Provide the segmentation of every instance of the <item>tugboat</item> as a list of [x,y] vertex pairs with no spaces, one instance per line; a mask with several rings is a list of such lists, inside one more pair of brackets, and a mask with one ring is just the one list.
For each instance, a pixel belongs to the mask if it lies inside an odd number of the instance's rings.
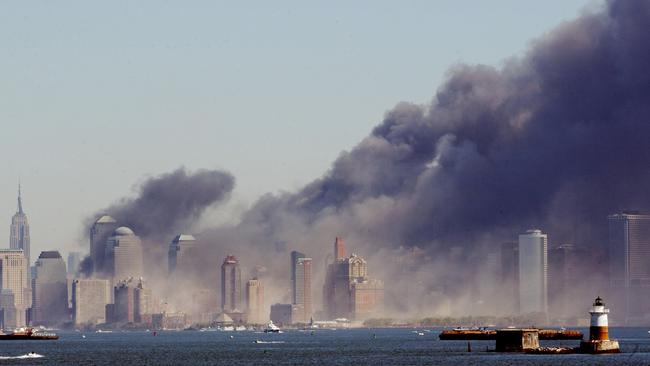
[[9,333],[0,332],[0,340],[56,340],[60,337],[53,333],[48,333],[37,331],[30,327],[26,328],[16,328],[13,332]]

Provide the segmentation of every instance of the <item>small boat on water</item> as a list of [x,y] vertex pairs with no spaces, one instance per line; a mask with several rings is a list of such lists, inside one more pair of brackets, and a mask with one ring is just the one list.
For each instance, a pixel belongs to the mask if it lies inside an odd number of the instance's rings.
[[282,332],[279,327],[274,324],[273,321],[269,321],[266,328],[264,330],[265,333],[282,333]]
[[57,334],[37,331],[30,327],[25,328],[17,328],[12,332],[8,333],[0,332],[0,340],[56,340],[59,338]]

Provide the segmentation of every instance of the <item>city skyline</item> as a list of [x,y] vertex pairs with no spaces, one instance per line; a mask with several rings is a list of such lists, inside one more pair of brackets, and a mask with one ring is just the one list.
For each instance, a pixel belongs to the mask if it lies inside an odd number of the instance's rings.
[[[64,196],[51,193],[47,198],[29,195],[30,229],[82,227],[78,237],[90,242],[90,260],[81,261],[82,273],[98,273],[116,282],[128,278],[148,277],[150,287],[159,289],[174,261],[172,237],[189,232],[199,240],[193,268],[204,270],[188,290],[203,294],[219,276],[217,267],[224,255],[235,255],[247,263],[221,287],[232,298],[227,310],[243,312],[242,287],[248,271],[265,283],[266,297],[298,308],[296,269],[292,271],[293,294],[287,288],[285,258],[290,250],[310,255],[315,281],[327,280],[334,304],[332,314],[357,314],[353,309],[358,303],[370,304],[384,295],[380,279],[391,279],[386,298],[390,310],[411,313],[422,311],[457,313],[494,310],[482,304],[499,272],[496,248],[530,228],[539,227],[551,238],[551,249],[563,248],[555,267],[567,280],[570,267],[609,267],[612,247],[635,247],[636,240],[621,246],[610,240],[607,216],[626,210],[650,210],[650,199],[644,188],[649,184],[646,112],[645,65],[636,54],[644,49],[641,27],[621,27],[620,24],[643,24],[645,13],[629,3],[613,0],[586,8],[578,16],[534,36],[525,49],[505,55],[501,64],[457,63],[451,66],[426,103],[398,102],[344,150],[328,143],[327,154],[337,153],[329,167],[283,191],[273,190],[273,179],[299,176],[276,167],[284,161],[272,156],[282,139],[255,126],[247,126],[251,155],[267,162],[256,181],[256,187],[266,193],[244,204],[238,198],[240,174],[221,163],[237,163],[235,150],[223,155],[207,148],[195,150],[215,125],[209,123],[174,134],[179,160],[188,151],[199,151],[194,160],[141,176],[127,193],[96,204],[82,197],[84,190],[93,190],[94,197],[107,197],[101,187],[112,178],[94,185],[82,183],[93,178],[93,170],[79,170],[79,196],[61,211],[65,217],[80,202],[93,206],[81,218],[60,224],[33,220],[32,212],[42,214],[42,204]],[[532,250],[519,241],[517,260],[518,309],[547,313],[548,242]],[[153,140],[163,144],[159,129],[143,129],[141,124],[115,125],[119,134],[110,150],[116,167],[78,149],[79,154],[124,184],[123,169],[156,150],[146,148]],[[337,135],[318,135],[318,143],[334,142],[345,135],[345,120],[355,117],[325,102],[320,109],[308,109],[318,117],[337,109]],[[22,232],[24,255],[30,257],[21,192],[12,232]],[[290,153],[303,161],[292,170],[304,173],[303,166],[313,167],[311,157],[294,148]],[[355,251],[345,254],[343,242],[335,238],[335,253],[331,252],[331,237],[344,238],[354,245]],[[94,130],[92,145],[101,156],[103,135]],[[628,265],[643,266],[643,242],[640,254],[629,258]],[[339,79],[339,87],[347,90],[355,85],[354,79]],[[122,142],[137,138],[139,149],[124,149]],[[263,135],[267,144],[264,150],[252,141]],[[483,281],[483,267],[490,268],[491,281]],[[571,260],[578,253],[586,253],[587,262]],[[216,164],[197,164],[205,159],[215,159]],[[329,299],[327,289],[317,295]],[[120,159],[125,150],[132,159]],[[168,159],[162,155],[150,165]],[[363,268],[375,268],[370,277]],[[535,286],[534,294],[521,291]],[[211,146],[222,147],[213,137]],[[298,135],[285,134],[305,143]],[[378,65],[365,63],[365,70]],[[178,103],[180,113],[188,111]],[[633,278],[643,284],[646,278]]]

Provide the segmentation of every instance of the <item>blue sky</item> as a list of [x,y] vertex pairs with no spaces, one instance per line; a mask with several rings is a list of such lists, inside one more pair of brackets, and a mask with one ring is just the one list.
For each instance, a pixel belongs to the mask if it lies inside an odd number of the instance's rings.
[[341,151],[353,147],[398,101],[428,103],[443,80],[447,69],[456,63],[499,65],[506,58],[523,53],[531,42],[562,21],[570,20],[584,10],[600,6],[599,1],[573,0],[546,2],[506,0],[490,1],[335,1],[325,2],[281,1],[268,2],[166,1],[0,1],[0,124],[1,128],[0,211],[0,236],[8,243],[10,216],[15,212],[17,180],[23,181],[24,205],[31,222],[33,260],[43,249],[88,250],[80,234],[85,216],[132,192],[135,185],[145,177],[166,172],[183,165],[190,169],[219,168],[232,172],[238,180],[231,206],[243,207],[265,192],[294,190],[323,174]]

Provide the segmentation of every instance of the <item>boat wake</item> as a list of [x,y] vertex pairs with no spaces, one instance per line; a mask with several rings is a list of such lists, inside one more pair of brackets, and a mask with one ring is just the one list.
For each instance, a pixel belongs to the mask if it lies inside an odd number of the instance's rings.
[[283,344],[286,342],[284,341],[267,341],[257,340],[253,342],[257,344]]
[[27,354],[26,354],[18,356],[0,356],[0,360],[17,359],[24,359],[41,358],[45,356],[39,354],[33,353],[29,353]]

